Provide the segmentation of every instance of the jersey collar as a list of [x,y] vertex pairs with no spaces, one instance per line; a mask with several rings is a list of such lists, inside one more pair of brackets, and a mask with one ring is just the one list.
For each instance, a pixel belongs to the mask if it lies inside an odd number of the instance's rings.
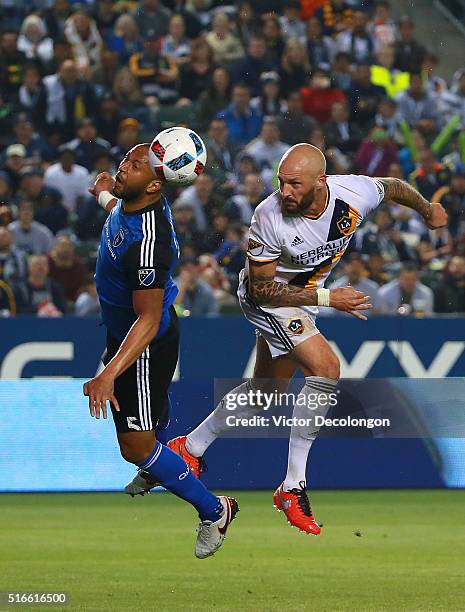
[[136,211],[128,211],[124,210],[123,206],[123,202],[121,199],[121,206],[120,210],[123,215],[131,216],[140,215],[153,210],[161,206],[163,209],[165,205],[165,197],[162,193],[160,200],[143,208]]
[[330,191],[329,186],[326,182],[326,188],[327,190],[326,195],[326,199],[324,208],[320,214],[316,215],[302,215],[306,218],[314,220],[318,219],[323,215],[327,208],[330,200]]

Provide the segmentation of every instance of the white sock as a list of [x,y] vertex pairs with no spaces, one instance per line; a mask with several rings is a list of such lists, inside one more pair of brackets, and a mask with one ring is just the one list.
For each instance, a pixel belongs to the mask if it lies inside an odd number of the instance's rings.
[[[245,417],[253,415],[257,412],[257,406],[252,406],[248,405],[235,407],[234,411],[228,410],[226,406],[225,397],[224,396],[213,412],[191,432],[187,435],[186,444],[187,451],[195,457],[201,457],[212,442],[226,432],[229,428],[225,421],[227,417],[233,415],[237,417]],[[228,398],[232,401],[235,395],[247,393],[252,389],[252,381],[248,380],[235,388],[227,394]]]
[[[306,468],[308,455],[311,447],[318,433],[319,427],[311,424],[307,426],[292,426],[289,443],[288,464],[286,477],[283,484],[284,490],[288,491],[295,488],[300,488],[300,482],[306,482]],[[336,380],[320,377],[306,377],[304,386],[301,390],[294,406],[293,418],[304,419],[317,415],[325,416],[330,407],[324,400],[329,394],[335,394],[337,382]],[[317,396],[322,398],[316,410],[311,409]]]

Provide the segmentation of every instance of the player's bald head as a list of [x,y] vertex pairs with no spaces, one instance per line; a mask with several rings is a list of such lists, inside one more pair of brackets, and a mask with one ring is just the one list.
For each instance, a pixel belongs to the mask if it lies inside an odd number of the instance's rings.
[[326,160],[322,152],[316,147],[310,144],[304,143],[300,143],[291,147],[282,157],[279,165],[278,172],[289,175],[295,175],[304,173],[308,176],[314,177],[326,174]]

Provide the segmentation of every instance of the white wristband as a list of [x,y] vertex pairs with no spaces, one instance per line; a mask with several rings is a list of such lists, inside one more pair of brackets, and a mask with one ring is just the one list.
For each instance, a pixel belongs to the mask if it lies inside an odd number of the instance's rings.
[[320,288],[316,290],[317,296],[317,302],[318,306],[330,307],[330,290],[325,288]]
[[98,204],[103,208],[106,210],[107,204],[113,199],[115,199],[115,196],[113,195],[108,191],[101,191],[98,197]]

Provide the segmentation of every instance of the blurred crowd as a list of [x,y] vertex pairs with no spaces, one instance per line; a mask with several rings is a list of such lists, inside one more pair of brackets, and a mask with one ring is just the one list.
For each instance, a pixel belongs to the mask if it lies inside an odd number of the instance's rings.
[[195,315],[214,315],[236,309],[237,274],[244,265],[247,229],[256,205],[276,188],[276,165],[288,146],[307,141],[322,149],[328,161],[328,174],[350,172],[407,179],[429,200],[441,202],[451,216],[448,228],[429,232],[414,211],[388,203],[376,210],[356,235],[328,287],[350,283],[370,292],[377,313],[400,314],[465,313],[465,67],[446,82],[441,76],[440,61],[416,35],[412,18],[393,14],[389,2],[340,0],[245,0],[229,5],[212,0],[142,0],[136,1],[0,0],[0,314],[35,313],[40,316],[93,315],[100,311],[92,277],[99,241],[106,214],[86,191],[100,171],[114,172],[126,151],[138,142],[150,141],[158,131],[172,125],[187,125],[202,134],[208,147],[207,171],[185,190],[168,189],[182,254],[177,276],[179,313]]

